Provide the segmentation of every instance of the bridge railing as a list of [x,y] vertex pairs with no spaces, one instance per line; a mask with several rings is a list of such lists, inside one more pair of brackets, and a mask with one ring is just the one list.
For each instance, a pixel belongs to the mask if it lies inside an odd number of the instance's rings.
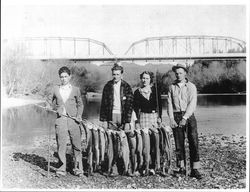
[[163,37],[149,37],[133,43],[131,45],[127,50],[124,55],[116,55],[102,42],[93,39],[87,38],[63,37],[29,37],[19,40],[18,46],[16,46],[27,58],[43,60],[58,59],[93,61],[107,61],[122,60],[127,61],[152,60],[160,61],[167,60],[180,60],[203,59],[209,59],[213,60],[220,59],[246,59],[246,43],[243,41],[232,37],[214,36],[165,36]]
[[139,41],[134,42],[128,49],[125,53],[125,55],[135,56],[138,55],[144,55],[146,56],[151,55],[170,56],[180,55],[184,56],[207,55],[213,54],[218,55],[218,54],[241,53],[246,53],[246,44],[244,41],[234,38],[230,37],[216,36],[165,36],[163,37],[152,37],[143,39]]
[[28,37],[21,40],[20,41],[20,42],[28,57],[47,58],[69,58],[88,57],[93,56],[91,57],[100,56],[113,55],[113,54],[109,48],[102,42],[93,39],[87,38],[82,38],[62,37]]

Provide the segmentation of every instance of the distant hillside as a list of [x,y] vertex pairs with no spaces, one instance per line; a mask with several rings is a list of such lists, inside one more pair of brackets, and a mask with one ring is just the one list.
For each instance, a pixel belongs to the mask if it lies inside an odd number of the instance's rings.
[[[149,63],[145,65],[139,65],[135,63],[121,62],[121,63],[124,68],[124,76],[123,74],[124,80],[125,80],[133,87],[137,86],[140,81],[140,79],[139,75],[144,71],[150,71],[156,73],[156,72],[161,73],[166,73],[171,69],[173,65],[167,64],[155,64]],[[111,70],[112,66],[110,63],[110,66],[106,66],[108,65],[106,64],[99,66],[99,70],[111,78]]]

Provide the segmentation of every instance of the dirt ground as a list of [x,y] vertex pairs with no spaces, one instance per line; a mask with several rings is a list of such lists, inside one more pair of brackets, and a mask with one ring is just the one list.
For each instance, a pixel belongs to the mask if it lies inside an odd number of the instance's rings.
[[[75,176],[68,172],[67,175],[59,178],[55,176],[55,167],[57,163],[57,159],[54,155],[56,150],[56,145],[54,135],[51,139],[50,155],[48,155],[48,136],[41,136],[36,138],[34,145],[27,147],[22,146],[2,147],[2,185],[3,189],[13,190],[20,189],[74,189],[72,190],[81,189],[246,189],[246,155],[246,137],[234,135],[230,136],[218,135],[200,135],[199,138],[201,163],[202,167],[201,172],[203,177],[200,181],[194,178],[176,175],[168,175],[164,177],[157,175],[133,177],[122,176],[112,177],[107,177],[99,173],[94,173],[94,175],[89,177],[85,176],[81,178]],[[48,166],[48,156],[49,156],[51,168],[49,176],[47,170]],[[172,160],[173,167],[175,165],[175,156]]]

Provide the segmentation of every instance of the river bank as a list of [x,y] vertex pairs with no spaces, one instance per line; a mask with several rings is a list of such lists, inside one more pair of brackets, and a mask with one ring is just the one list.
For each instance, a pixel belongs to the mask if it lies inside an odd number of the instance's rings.
[[[54,172],[56,165],[57,159],[54,155],[56,148],[56,143],[54,135],[52,136],[50,146],[51,151],[49,155],[51,167],[50,178],[47,177],[48,151],[48,136],[36,136],[32,145],[26,146],[21,145],[9,147],[2,147],[2,186],[6,189],[92,189],[246,189],[246,137],[233,135],[229,136],[219,135],[199,135],[200,151],[200,156],[202,168],[201,171],[204,179],[197,181],[196,179],[188,177],[178,177],[171,175],[164,177],[157,175],[142,177],[132,177],[119,176],[114,178],[106,177],[96,172],[93,176],[80,178],[76,177],[69,173],[65,177],[57,178]],[[175,159],[173,156],[171,165],[175,166]],[[174,145],[172,137],[172,146]]]
[[40,98],[25,97],[23,96],[15,97],[11,97],[11,98],[3,96],[2,99],[2,109],[6,109],[10,108],[23,106],[31,104],[36,104],[44,102],[44,100]]
[[[39,103],[44,102],[45,99],[41,98],[41,96],[32,96],[34,97],[21,95],[14,97],[7,97],[7,96],[3,94],[2,97],[2,108],[4,109],[21,106],[32,104],[36,104]],[[86,95],[82,96],[88,101],[91,102],[100,101],[101,99],[102,93],[92,92],[87,92]],[[222,96],[233,95],[241,95],[245,96],[247,94],[245,93],[222,93],[220,94],[198,94],[198,96],[205,96],[218,95]],[[161,95],[162,99],[166,99],[167,97],[167,95]]]

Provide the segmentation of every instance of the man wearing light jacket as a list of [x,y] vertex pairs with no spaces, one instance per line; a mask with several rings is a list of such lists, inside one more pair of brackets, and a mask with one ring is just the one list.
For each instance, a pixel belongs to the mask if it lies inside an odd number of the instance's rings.
[[189,144],[191,173],[190,176],[201,180],[201,176],[198,170],[200,167],[199,151],[198,147],[198,143],[197,122],[194,113],[197,103],[197,90],[195,85],[189,81],[186,77],[188,71],[185,65],[181,64],[178,64],[171,69],[175,72],[176,80],[169,88],[168,95],[168,105],[167,109],[170,120],[170,126],[172,127],[175,141],[176,149],[177,161],[177,165],[180,169],[180,174],[186,174],[185,166],[187,162],[185,162],[185,146],[184,142],[185,138],[185,132],[187,132],[187,136]]

